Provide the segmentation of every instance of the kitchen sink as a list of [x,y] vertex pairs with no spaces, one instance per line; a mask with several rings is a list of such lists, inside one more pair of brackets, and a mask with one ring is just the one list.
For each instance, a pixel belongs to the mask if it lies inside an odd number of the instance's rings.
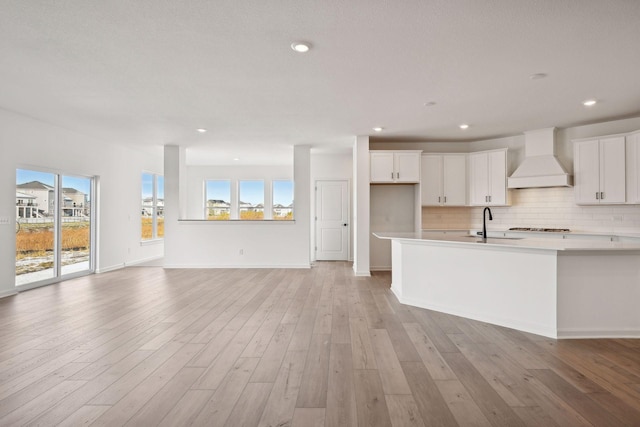
[[[522,237],[516,237],[498,236],[488,236],[487,239],[491,239],[510,240],[521,240],[524,238]],[[482,237],[483,236],[470,234],[466,237],[470,237],[482,239]]]

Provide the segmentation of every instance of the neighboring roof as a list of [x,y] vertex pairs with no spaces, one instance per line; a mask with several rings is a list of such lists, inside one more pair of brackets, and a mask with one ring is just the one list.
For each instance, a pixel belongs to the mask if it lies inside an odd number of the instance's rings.
[[16,188],[24,189],[43,190],[54,190],[54,188],[53,187],[43,183],[39,181],[32,181],[25,183],[16,185]]
[[84,194],[82,195],[86,194],[76,189],[72,188],[64,188],[62,189],[64,194]]
[[19,192],[16,191],[16,198],[27,199],[35,199],[36,197],[34,196]]

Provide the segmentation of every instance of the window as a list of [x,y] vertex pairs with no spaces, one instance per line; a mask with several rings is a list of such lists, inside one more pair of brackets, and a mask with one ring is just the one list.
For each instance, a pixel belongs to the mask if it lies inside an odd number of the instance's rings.
[[209,220],[230,220],[231,196],[231,182],[228,180],[211,180],[209,181],[205,181],[205,218]]
[[22,169],[16,169],[16,176],[16,280],[16,286],[50,283],[58,278],[65,278],[90,272],[94,270],[94,248],[95,224],[92,204],[94,189],[94,178]]
[[239,218],[242,220],[264,220],[264,181],[255,181],[239,181]]
[[289,180],[276,180],[272,182],[272,218],[275,220],[293,220],[293,199],[294,195],[293,186],[293,182]]
[[142,198],[141,221],[141,239],[145,240],[164,238],[164,179],[162,175],[147,173],[142,173]]

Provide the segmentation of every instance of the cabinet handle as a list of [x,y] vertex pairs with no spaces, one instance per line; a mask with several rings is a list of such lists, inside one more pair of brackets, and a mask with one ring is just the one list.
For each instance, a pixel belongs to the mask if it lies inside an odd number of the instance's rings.
[[604,193],[605,192],[600,192],[600,199],[603,200],[605,198]]
[[394,177],[394,173],[392,172],[391,172],[391,177],[392,181]]
[[596,192],[596,200],[599,200],[599,192]]
[[439,204],[441,202],[441,198],[439,195],[438,200]]
[[399,179],[400,178],[399,173],[398,171],[397,173],[396,176],[397,174],[397,179]]
[[447,200],[446,196],[444,196],[444,202],[446,205]]

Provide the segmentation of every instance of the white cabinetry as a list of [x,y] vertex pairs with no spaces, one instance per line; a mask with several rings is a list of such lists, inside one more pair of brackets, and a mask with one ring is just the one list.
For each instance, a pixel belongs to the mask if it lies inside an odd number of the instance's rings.
[[626,136],[626,144],[627,190],[627,203],[634,204],[640,204],[640,131]]
[[507,204],[506,158],[506,149],[502,149],[468,154],[470,186],[470,205],[483,205],[490,206]]
[[575,141],[574,146],[575,202],[579,204],[618,204],[625,203],[626,197],[626,189],[625,185],[626,177],[625,168],[626,155],[625,136],[614,136],[612,137]]
[[421,151],[417,150],[393,151],[378,150],[370,152],[370,183],[416,183],[420,182],[420,160]]
[[467,158],[466,154],[422,154],[422,161],[421,183],[422,201],[422,206],[462,206],[466,205],[467,182],[466,177],[466,167]]

